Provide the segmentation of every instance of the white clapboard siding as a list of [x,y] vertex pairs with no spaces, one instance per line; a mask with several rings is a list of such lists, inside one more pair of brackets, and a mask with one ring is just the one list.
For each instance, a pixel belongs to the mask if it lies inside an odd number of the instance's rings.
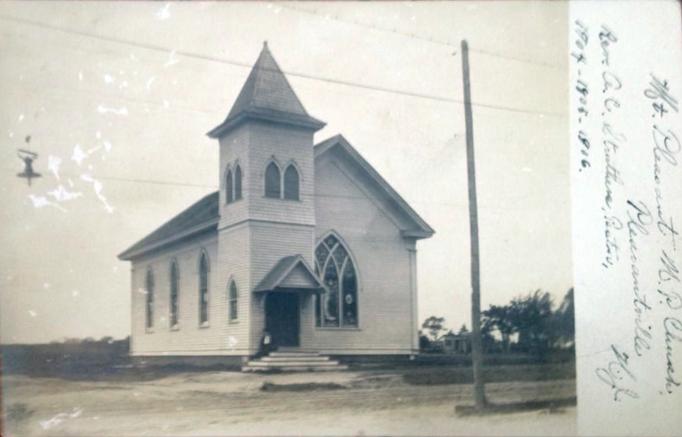
[[[134,261],[132,279],[132,355],[251,355],[256,353],[265,323],[264,295],[251,292],[283,256],[300,255],[313,267],[315,243],[332,231],[336,232],[347,246],[354,260],[358,278],[358,328],[315,328],[313,297],[309,294],[301,294],[300,347],[332,354],[411,354],[418,349],[416,310],[416,263],[415,241],[401,236],[401,229],[409,228],[410,222],[385,195],[347,155],[333,150],[314,161],[312,134],[301,130],[257,122],[248,122],[234,130],[220,140],[221,191],[220,206],[221,219],[217,231],[152,253]],[[295,163],[300,179],[300,201],[273,199],[264,197],[264,177],[266,165],[273,159],[279,164],[283,173],[288,164]],[[199,327],[198,261],[203,249],[210,259],[209,296],[209,325]],[[177,331],[169,327],[170,263],[175,258],[178,262],[180,274],[179,301],[180,322]],[[243,199],[226,205],[225,175],[228,164],[233,170],[236,163],[241,167]],[[144,287],[146,268],[153,267],[155,278],[154,328],[150,330],[145,329],[145,302]],[[232,280],[238,287],[238,320],[229,321],[228,288]],[[287,284],[307,283],[306,279],[294,271]]]
[[[234,255],[221,257],[226,279],[230,273],[238,277],[241,285],[239,342],[248,345],[252,353],[256,352],[265,324],[263,295],[254,295],[250,292],[276,264],[283,257],[300,254],[310,263],[312,258],[315,213],[313,197],[314,170],[313,137],[311,132],[262,122],[252,121],[242,125],[221,139],[221,163],[223,176],[229,164],[232,169],[238,162],[242,170],[244,199],[225,206],[224,181],[221,185],[221,193],[220,251]],[[299,174],[299,186],[300,200],[271,199],[265,197],[265,170],[268,164],[274,161],[280,168],[282,177],[288,165],[294,164]]]
[[[250,332],[249,328],[251,321],[250,309],[252,296],[250,291],[253,287],[250,276],[250,245],[251,231],[245,222],[238,225],[219,231],[219,242],[217,275],[220,286],[226,296],[228,296],[228,288],[231,281],[236,284],[238,292],[238,317],[236,321],[227,320],[224,325],[225,341],[231,348],[233,352],[247,355],[254,352],[257,345],[252,343],[249,336]],[[229,314],[229,308],[226,307],[226,318]]]
[[[255,220],[276,221],[311,225],[315,225],[314,184],[314,168],[313,137],[312,132],[270,124],[260,123],[253,123],[250,128],[250,162],[253,167],[249,176],[252,200],[250,208],[250,218]],[[265,198],[264,193],[265,170],[268,163],[273,159],[277,162],[283,175],[286,168],[289,164],[294,164],[299,172],[300,194],[300,201]]]
[[[314,238],[314,228],[310,226],[275,223],[252,222],[251,227],[252,231],[251,238],[252,257],[251,262],[251,275],[254,286],[258,284],[277,263],[281,258],[292,255],[301,255],[311,266],[313,246],[312,242]],[[252,340],[257,343],[260,339],[265,325],[265,308],[262,293],[256,299],[252,308]]]
[[302,347],[337,354],[372,353],[381,354],[414,353],[417,329],[414,311],[415,306],[413,288],[411,254],[415,244],[402,238],[394,216],[376,195],[368,188],[368,182],[353,169],[352,164],[335,154],[329,154],[318,161],[316,172],[316,221],[316,239],[322,238],[330,231],[335,231],[347,245],[355,260],[359,283],[358,298],[358,329],[318,328],[314,326],[314,309],[311,298],[305,301],[302,317]]
[[[224,228],[247,219],[313,225],[315,224],[313,195],[314,173],[313,138],[311,133],[297,129],[253,121],[242,125],[226,135],[220,140],[221,208],[221,219],[220,228]],[[269,163],[275,161],[280,168],[282,177],[288,165],[293,164],[298,169],[300,188],[300,201],[265,198],[265,170]],[[225,177],[228,165],[233,169],[236,163],[240,165],[243,175],[242,189],[243,199],[226,206]]]
[[[132,355],[218,355],[241,354],[229,348],[226,339],[231,327],[227,322],[227,301],[226,288],[217,282],[218,263],[217,239],[214,233],[184,243],[178,247],[172,247],[157,252],[133,262],[132,307]],[[203,328],[199,324],[199,257],[203,250],[209,257],[209,324]],[[170,327],[170,266],[173,259],[177,261],[179,272],[179,322],[176,330]],[[146,270],[151,267],[154,274],[154,326],[150,330],[145,327],[145,282]]]
[[[241,127],[233,130],[220,139],[219,151],[220,199],[220,219],[219,228],[222,229],[228,226],[243,222],[248,216],[248,207],[253,196],[248,192],[253,187],[247,175],[253,170],[249,161],[249,130],[247,124]],[[227,199],[226,190],[226,174],[229,167],[233,172],[237,163],[242,170],[242,199],[234,202],[230,204],[226,204]]]

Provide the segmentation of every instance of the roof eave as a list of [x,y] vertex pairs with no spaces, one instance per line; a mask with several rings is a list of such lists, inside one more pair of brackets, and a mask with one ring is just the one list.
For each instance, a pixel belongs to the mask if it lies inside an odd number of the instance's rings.
[[430,231],[420,230],[405,230],[400,232],[403,237],[409,238],[422,239],[424,239],[429,238],[435,234],[435,231],[431,230]]
[[159,249],[168,245],[211,229],[213,227],[217,226],[219,219],[212,219],[188,229],[181,233],[176,234],[170,237],[137,249],[133,249],[139,242],[134,244],[128,249],[119,254],[118,258],[123,261],[130,261],[143,255],[151,251]]
[[236,127],[248,119],[253,119],[266,121],[294,126],[315,131],[322,129],[327,124],[309,115],[303,116],[269,109],[257,108],[251,108],[229,117],[222,123],[207,133],[210,138],[217,139],[224,135],[228,131]]
[[402,230],[403,235],[413,238],[429,238],[436,232],[390,185],[360,154],[340,133],[334,136],[315,145],[315,160],[338,144],[356,161],[385,192],[415,223],[419,228],[416,230]]
[[[315,283],[317,283],[318,287],[297,287],[301,289],[312,290],[323,289],[324,285],[314,273],[303,257],[299,254],[291,257],[288,265],[279,275],[271,280],[270,279],[267,274],[252,291],[256,293],[264,292],[288,288],[280,286],[280,285],[296,266],[301,265],[308,273]],[[272,267],[276,269],[283,260],[290,257],[285,257]]]

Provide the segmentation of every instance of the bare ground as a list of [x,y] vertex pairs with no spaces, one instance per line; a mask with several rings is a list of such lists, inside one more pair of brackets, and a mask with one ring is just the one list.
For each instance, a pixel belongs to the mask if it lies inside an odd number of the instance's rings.
[[[161,435],[165,436],[270,435],[576,435],[575,407],[554,411],[539,411],[480,417],[457,417],[454,413],[454,405],[471,403],[471,386],[467,384],[432,385],[409,385],[398,371],[355,371],[343,372],[260,375],[229,372],[181,373],[150,381],[71,381],[55,378],[41,378],[13,375],[2,378],[6,435],[13,436],[122,436]],[[575,380],[563,380],[489,383],[485,386],[490,401],[500,403],[544,399],[557,399],[575,396]],[[261,390],[264,383],[270,383],[268,390]]]

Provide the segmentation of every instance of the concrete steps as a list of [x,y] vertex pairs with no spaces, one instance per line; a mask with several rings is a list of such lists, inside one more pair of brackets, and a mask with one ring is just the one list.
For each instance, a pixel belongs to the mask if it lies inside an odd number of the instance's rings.
[[314,352],[276,351],[257,360],[252,360],[242,367],[242,372],[257,372],[280,371],[292,372],[313,371],[336,371],[348,369],[348,366],[341,364],[335,360],[331,360],[328,356],[324,356]]
[[302,357],[298,357],[294,356],[290,357],[283,357],[265,356],[260,359],[260,361],[265,362],[272,362],[274,363],[283,361],[300,362],[327,362],[331,359],[326,356]]

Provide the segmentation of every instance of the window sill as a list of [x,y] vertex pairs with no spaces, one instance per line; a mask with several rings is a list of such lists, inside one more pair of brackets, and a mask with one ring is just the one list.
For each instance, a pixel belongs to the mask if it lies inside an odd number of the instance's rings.
[[265,196],[264,194],[263,198],[266,199],[278,201],[293,202],[301,202],[300,198],[298,199],[291,199],[280,197],[273,197]]
[[235,319],[233,320],[229,320],[228,323],[232,325],[236,325],[239,324],[239,319]]
[[145,332],[146,334],[150,334],[154,333],[154,329],[152,328],[145,328]]
[[210,327],[210,326],[209,322],[204,322],[199,325],[199,329],[206,329]]
[[245,198],[243,197],[241,197],[241,198],[230,201],[225,203],[226,207],[228,205],[232,205],[241,201]]
[[350,327],[352,326],[344,327],[317,327],[316,325],[315,329],[321,331],[361,331],[363,330],[359,327]]
[[177,325],[174,325],[170,327],[170,331],[179,331],[180,329],[179,325],[175,324]]

